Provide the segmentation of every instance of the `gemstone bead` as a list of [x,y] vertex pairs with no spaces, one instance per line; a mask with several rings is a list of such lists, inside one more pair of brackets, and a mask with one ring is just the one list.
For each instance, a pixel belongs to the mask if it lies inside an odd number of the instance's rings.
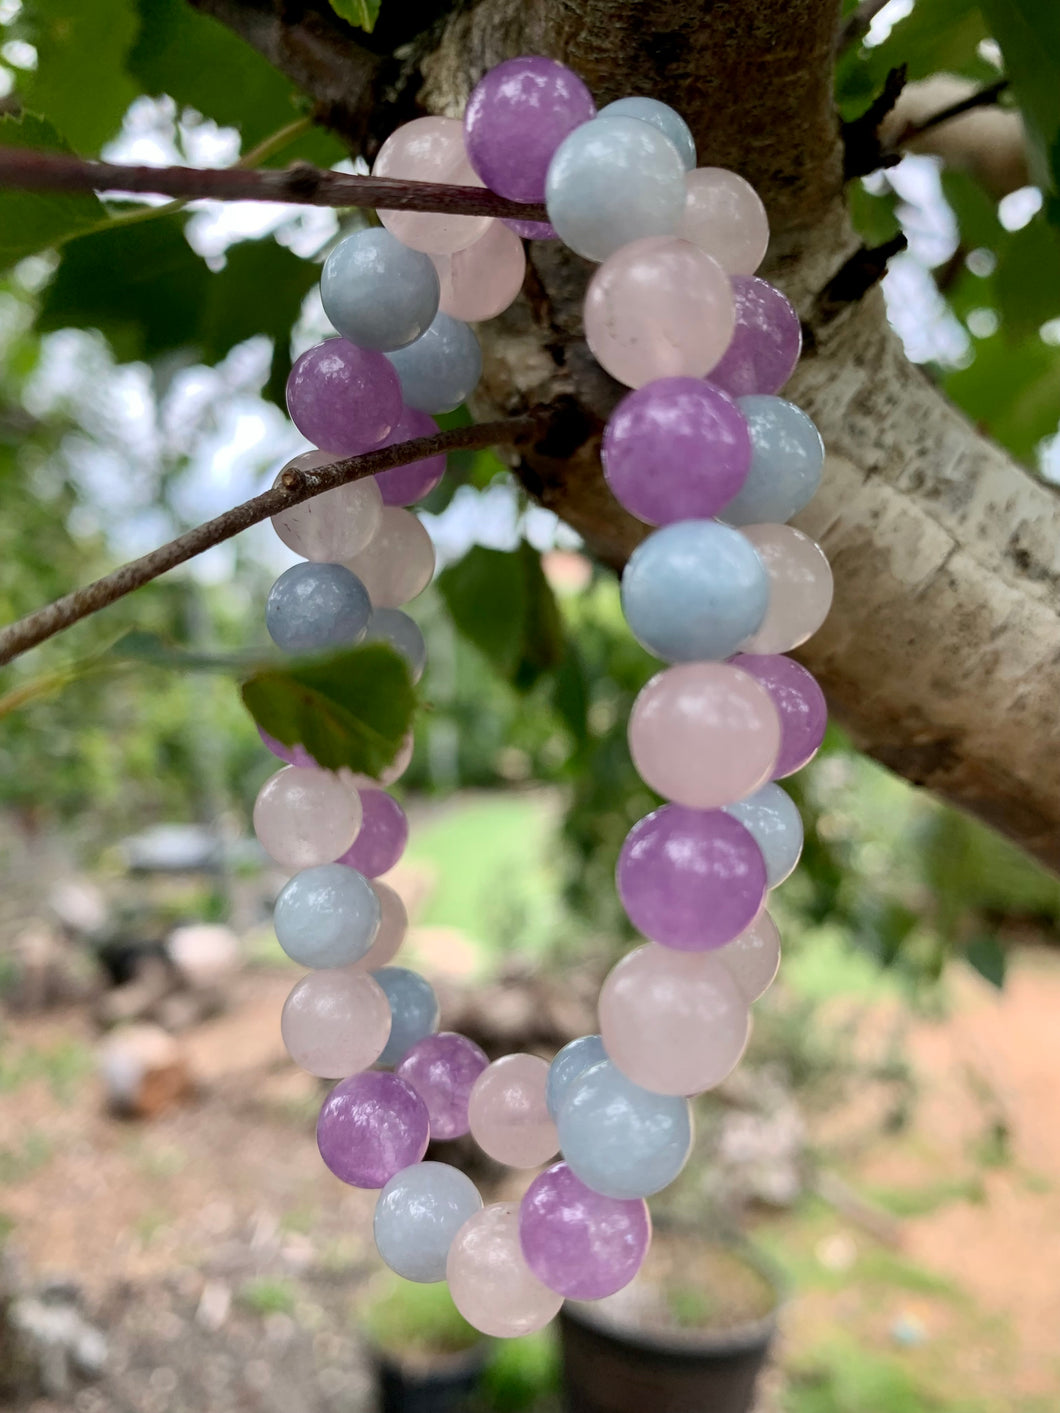
[[380,924],[374,940],[368,951],[352,965],[358,970],[373,971],[385,967],[398,952],[404,940],[408,926],[408,917],[404,902],[395,890],[378,879],[372,879],[370,885],[380,904]]
[[339,1079],[370,1067],[384,1048],[390,1030],[390,1008],[380,986],[367,974],[348,968],[314,970],[297,982],[286,1000],[281,1017],[281,1033],[290,1057],[304,1070],[320,1078]]
[[388,644],[406,660],[414,683],[420,679],[426,664],[427,651],[422,632],[411,617],[395,608],[375,608],[365,636],[365,642],[383,642]]
[[526,270],[526,258],[522,242],[517,234],[501,221],[493,221],[485,234],[472,246],[448,256],[432,256],[439,277],[441,288],[440,309],[456,319],[474,322],[492,319],[509,307],[521,290]]
[[751,395],[737,400],[750,432],[752,451],[747,477],[737,494],[719,513],[728,524],[785,523],[809,503],[819,486],[824,464],[824,446],[817,428],[802,410],[786,400],[771,395]]
[[689,171],[686,180],[686,204],[676,232],[714,257],[729,275],[753,275],[765,255],[769,238],[768,218],[763,204],[752,186],[736,173],[723,168],[705,167]]
[[774,778],[783,778],[799,770],[813,758],[823,741],[827,723],[827,704],[821,688],[807,669],[789,657],[769,654],[755,655],[740,654],[732,659],[732,665],[756,678],[767,690],[779,714],[781,726],[780,750],[774,770]]
[[770,580],[769,606],[760,627],[742,646],[742,652],[750,654],[780,654],[788,652],[810,638],[825,621],[832,602],[833,580],[830,567],[822,549],[808,536],[790,525],[750,525],[742,531],[761,557]]
[[286,393],[288,411],[299,432],[321,450],[339,457],[361,454],[379,446],[398,422],[402,408],[401,387],[392,365],[381,352],[358,348],[344,339],[330,339],[306,351],[295,361],[288,379]]
[[[358,553],[377,531],[381,520],[382,498],[374,477],[365,477],[320,494],[278,513],[272,517],[272,525],[281,541],[298,554],[309,560],[327,563],[340,562],[345,558]],[[287,463],[274,482],[275,487],[281,486],[285,471],[314,471],[335,463],[337,458],[332,454],[313,451],[298,455]]]
[[777,393],[794,371],[801,351],[801,325],[794,307],[781,292],[763,279],[753,276],[734,276],[731,283],[735,318],[731,339],[723,355],[710,372],[710,380],[733,396]]
[[749,1003],[755,1001],[768,989],[778,972],[780,963],[780,938],[776,925],[768,912],[763,910],[751,925],[728,945],[718,951],[717,956],[726,966]]
[[398,507],[384,506],[379,530],[366,547],[348,563],[348,568],[363,584],[375,608],[395,608],[416,597],[430,582],[435,566],[435,550],[427,530],[413,512]]
[[362,823],[362,803],[358,793],[347,788],[334,773],[314,768],[286,766],[268,779],[258,792],[253,811],[253,823],[256,836],[264,849],[280,866],[294,870],[330,863],[344,855],[356,839]]
[[371,618],[372,606],[366,587],[350,570],[339,564],[309,562],[293,565],[275,581],[266,600],[265,619],[269,635],[281,650],[293,653],[308,653],[355,644],[363,638]]
[[468,1219],[483,1208],[482,1200],[473,1182],[463,1172],[448,1164],[431,1161],[417,1163],[395,1174],[382,1189],[377,1202],[373,1223],[376,1246],[385,1264],[405,1279],[422,1283],[438,1282],[445,1278],[448,1253],[456,1234]]
[[465,1036],[451,1032],[442,1032],[425,1037],[412,1046],[394,1070],[411,1085],[425,1102],[429,1113],[432,1140],[448,1140],[462,1136],[469,1131],[468,1109],[471,1091],[476,1081],[489,1065],[489,1060],[479,1046]]
[[649,97],[631,96],[614,101],[599,111],[599,118],[619,116],[638,119],[654,126],[670,140],[678,151],[686,171],[692,171],[696,162],[696,151],[694,139],[688,125],[675,109],[659,100]]
[[409,407],[432,415],[453,411],[469,397],[479,382],[482,368],[481,350],[474,333],[467,324],[440,311],[426,332],[414,344],[387,355],[400,381],[401,394]]
[[[338,857],[338,861],[355,869],[366,877],[373,879],[386,872],[397,863],[404,851],[408,838],[408,820],[400,804],[384,791],[376,789],[361,789],[357,794],[363,814],[360,828],[349,847]],[[355,793],[346,789],[347,794]]]
[[475,1328],[489,1336],[507,1338],[530,1334],[544,1327],[559,1310],[563,1298],[546,1287],[530,1270],[520,1246],[517,1205],[499,1202],[485,1207],[466,1222],[454,1238],[447,1261],[446,1274],[453,1301],[464,1318]]
[[[379,473],[372,478],[380,492],[383,506],[407,506],[426,497],[441,480],[445,472],[447,459],[444,452]],[[382,445],[389,446],[424,437],[435,436],[439,430],[436,422],[426,413],[406,406],[397,423]]]
[[593,1065],[607,1058],[600,1035],[589,1035],[574,1039],[561,1049],[551,1063],[546,1084],[546,1105],[551,1116],[555,1120],[569,1086],[578,1076]]
[[743,801],[727,806],[725,812],[737,820],[751,833],[765,860],[768,888],[775,888],[791,875],[798,862],[803,847],[803,829],[801,817],[793,799],[778,785],[770,781]]
[[408,968],[396,966],[386,966],[371,973],[386,994],[391,1009],[391,1030],[386,1046],[378,1059],[381,1065],[396,1065],[416,1043],[437,1030],[439,1022],[439,1004],[433,988],[425,978]]
[[[431,116],[416,119],[396,129],[381,146],[372,169],[372,176],[464,186],[481,187],[482,182],[468,160],[461,121],[452,118]],[[474,243],[485,231],[491,218],[445,213],[401,211],[379,209],[377,213],[384,227],[403,244],[415,251],[430,253],[451,253]]]
[[273,923],[280,946],[292,960],[313,969],[341,967],[353,964],[366,954],[374,941],[380,925],[381,911],[379,900],[367,879],[341,864],[331,863],[303,870],[293,876],[280,892],[274,908]]
[[429,1142],[429,1127],[426,1106],[410,1086],[394,1074],[368,1070],[343,1080],[327,1095],[319,1115],[316,1134],[319,1151],[327,1167],[336,1177],[352,1186],[369,1189],[382,1188],[396,1174],[421,1160]]
[[545,1095],[549,1067],[544,1060],[529,1054],[512,1054],[493,1062],[478,1078],[472,1090],[469,1103],[469,1121],[472,1137],[491,1158],[512,1167],[535,1167],[555,1154],[558,1144],[555,1126],[549,1114]]
[[440,290],[437,272],[429,256],[405,245],[386,229],[368,228],[346,237],[331,251],[324,264],[320,281],[320,294],[325,314],[342,337],[360,348],[384,351],[401,348],[417,339],[431,323],[439,307]]
[[644,1199],[613,1199],[592,1191],[563,1163],[557,1163],[534,1179],[520,1204],[519,1229],[521,1247],[529,1267],[544,1284],[561,1296],[582,1300],[601,1299],[625,1287],[639,1270],[651,1241],[651,1222]]

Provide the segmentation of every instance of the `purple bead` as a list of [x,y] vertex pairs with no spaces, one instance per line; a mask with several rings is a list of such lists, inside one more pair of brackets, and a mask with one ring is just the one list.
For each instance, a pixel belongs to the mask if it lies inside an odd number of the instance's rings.
[[429,1140],[429,1120],[425,1104],[412,1087],[396,1075],[381,1071],[364,1071],[339,1082],[325,1099],[317,1124],[317,1144],[325,1165],[341,1180],[355,1187],[374,1189],[383,1187],[396,1173],[422,1159]]
[[[379,473],[375,477],[384,505],[404,507],[422,499],[438,484],[446,470],[446,454],[441,453],[422,460]],[[436,435],[439,429],[433,418],[426,413],[406,407],[397,423],[382,445],[386,447],[421,437]]]
[[523,1254],[531,1270],[549,1289],[568,1298],[587,1300],[601,1299],[623,1288],[633,1279],[644,1260],[651,1240],[651,1221],[645,1200],[606,1197],[588,1188],[563,1161],[547,1169],[533,1180],[520,1205],[519,1230]]
[[262,727],[258,726],[259,735],[263,743],[272,754],[286,763],[303,767],[316,768],[317,762],[309,755],[304,746],[298,744],[287,746],[264,731]]
[[574,72],[554,60],[536,56],[525,56],[503,62],[489,71],[474,88],[465,110],[464,131],[467,154],[475,171],[490,189],[515,201],[543,202],[548,165],[559,144],[575,128],[595,117],[596,108],[588,88]]
[[617,883],[621,902],[635,927],[654,942],[681,951],[705,951],[726,945],[746,929],[759,913],[766,895],[767,875],[763,854],[748,829],[722,810],[697,810],[670,803],[639,820],[625,839],[617,865]]
[[378,447],[397,424],[402,412],[401,384],[391,362],[380,352],[358,348],[339,337],[313,347],[296,359],[288,379],[286,394],[289,414],[299,431],[319,449],[340,456],[356,455]]
[[502,218],[503,222],[507,226],[523,239],[534,240],[551,240],[558,239],[558,234],[550,223],[510,218]]
[[450,1032],[442,1032],[427,1037],[414,1044],[396,1067],[395,1073],[410,1084],[426,1105],[429,1116],[431,1139],[446,1140],[459,1137],[469,1132],[468,1106],[471,1090],[478,1077],[489,1066],[488,1058],[478,1045],[463,1035]]
[[408,821],[405,812],[395,799],[383,790],[362,788],[358,790],[363,812],[361,827],[352,846],[337,860],[369,878],[375,878],[386,872],[397,863],[405,849],[408,837]]
[[792,303],[775,287],[757,276],[732,276],[735,316],[735,329],[728,348],[720,361],[708,375],[709,381],[735,397],[753,394],[776,394],[792,374],[799,359],[802,340],[800,321]]
[[698,378],[670,377],[650,382],[623,397],[607,423],[601,451],[605,476],[617,500],[634,515],[650,524],[665,525],[679,520],[712,518],[739,492],[747,477],[753,451],[748,425],[736,403],[727,394]]
[[812,759],[821,745],[827,724],[827,705],[823,692],[811,673],[791,658],[783,655],[738,655],[731,660],[732,664],[756,678],[767,690],[779,713],[781,725],[781,744],[773,779],[783,778],[800,769]]

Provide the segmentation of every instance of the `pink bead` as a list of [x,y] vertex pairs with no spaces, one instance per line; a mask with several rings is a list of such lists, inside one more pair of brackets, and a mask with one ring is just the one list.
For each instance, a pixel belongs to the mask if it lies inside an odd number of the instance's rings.
[[515,299],[522,287],[526,266],[524,246],[518,236],[501,221],[494,220],[484,235],[471,246],[450,255],[435,255],[431,257],[439,275],[441,287],[440,309],[453,317],[470,322],[487,320],[503,312]]
[[734,940],[715,954],[729,971],[748,1003],[755,1001],[769,988],[778,971],[781,957],[780,936],[775,923],[767,911],[762,911],[752,924]]
[[629,743],[634,764],[645,783],[669,800],[697,809],[714,809],[740,801],[770,779],[780,744],[780,719],[767,690],[747,674],[725,663],[684,663],[669,668],[653,677],[638,694],[629,721]]
[[754,635],[742,645],[742,652],[749,654],[783,654],[800,645],[815,633],[827,617],[833,597],[833,580],[830,567],[822,549],[809,536],[789,525],[755,525],[744,527],[743,532],[755,547],[764,563],[770,580],[770,599],[765,619]]
[[748,1002],[718,953],[679,953],[649,943],[624,957],[606,978],[599,997],[600,1032],[610,1060],[634,1083],[659,1094],[690,1095],[715,1087],[735,1068],[747,1044],[750,1020]]
[[[372,176],[476,187],[484,185],[469,163],[465,149],[462,123],[456,119],[431,116],[416,119],[395,130],[381,147],[372,169]],[[381,210],[377,213],[383,225],[401,242],[412,249],[432,254],[457,252],[472,244],[485,233],[491,218],[423,212]]]
[[[404,507],[422,499],[438,484],[445,472],[447,457],[442,453],[379,473],[373,478],[380,492],[383,505]],[[436,421],[426,413],[406,407],[394,429],[382,445],[385,447],[428,436],[434,436],[439,430]]]
[[390,1006],[381,987],[366,971],[343,968],[312,971],[295,984],[285,1003],[281,1018],[281,1033],[289,1055],[299,1067],[320,1078],[340,1079],[368,1068],[378,1059],[389,1037],[391,1022]]
[[558,1137],[546,1103],[547,1062],[533,1055],[513,1054],[497,1060],[484,1071],[472,1089],[469,1106],[469,1123],[472,1136],[485,1153],[499,1162],[514,1167],[535,1167],[554,1155],[558,1147]]
[[349,569],[361,580],[368,592],[374,607],[400,607],[423,591],[434,573],[435,551],[428,532],[412,512],[395,506],[383,506],[380,529],[363,550],[346,562]]
[[375,878],[391,869],[400,859],[408,840],[408,820],[400,804],[384,791],[363,788],[358,792],[363,813],[361,827],[352,845],[338,860],[369,878]]
[[558,1312],[564,1298],[548,1289],[531,1271],[523,1255],[519,1235],[519,1207],[511,1202],[488,1205],[469,1219],[458,1232],[448,1253],[446,1274],[450,1291],[458,1310],[473,1327],[490,1336],[505,1338],[526,1335],[544,1327]]
[[270,777],[259,791],[253,810],[254,831],[260,843],[277,863],[292,870],[308,868],[333,862],[351,846],[361,825],[362,810],[358,795],[347,788],[337,775],[315,768],[287,766]]
[[403,901],[394,889],[375,878],[370,883],[380,902],[381,918],[379,929],[370,950],[352,966],[356,969],[368,972],[374,971],[390,963],[401,947],[408,929],[408,915]]
[[769,238],[768,220],[763,203],[752,186],[736,173],[724,168],[704,167],[689,172],[686,178],[686,207],[676,233],[713,256],[729,275],[753,275],[765,255]]
[[[326,563],[338,562],[359,552],[378,530],[381,521],[382,499],[375,478],[368,477],[338,487],[272,516],[272,525],[280,540],[296,553],[311,561]],[[286,471],[315,471],[332,464],[338,459],[334,454],[312,451],[293,458],[277,476],[273,487],[279,487]]]
[[594,356],[618,381],[635,388],[658,378],[678,376],[703,377],[723,356],[733,333],[733,298],[729,280],[719,263],[689,242],[672,236],[650,236],[627,244],[605,259],[590,281],[584,305],[585,337]]

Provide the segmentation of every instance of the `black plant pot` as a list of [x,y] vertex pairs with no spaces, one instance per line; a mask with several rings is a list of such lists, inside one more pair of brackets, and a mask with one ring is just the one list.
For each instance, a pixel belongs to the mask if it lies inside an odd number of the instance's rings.
[[379,1393],[379,1413],[454,1413],[468,1405],[479,1384],[487,1357],[487,1345],[481,1344],[459,1353],[443,1356],[429,1366],[404,1364],[397,1358],[380,1349],[373,1350]]

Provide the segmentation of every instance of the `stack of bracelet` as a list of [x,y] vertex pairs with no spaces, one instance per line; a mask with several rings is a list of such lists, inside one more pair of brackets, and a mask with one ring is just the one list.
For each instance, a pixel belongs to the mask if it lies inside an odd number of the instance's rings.
[[[316,1135],[325,1164],[347,1184],[379,1190],[374,1232],[382,1260],[411,1281],[448,1280],[458,1309],[482,1332],[511,1337],[542,1327],[566,1298],[596,1299],[617,1291],[636,1274],[651,1240],[646,1198],[670,1184],[687,1160],[693,1135],[689,1097],[718,1085],[738,1062],[748,1039],[751,1007],[779,967],[779,938],[764,901],[795,865],[802,845],[800,817],[777,780],[802,767],[818,749],[826,723],[823,697],[812,677],[786,654],[818,629],[831,603],[831,573],[820,547],[786,523],[815,493],[824,449],[810,418],[777,395],[800,355],[800,323],[784,295],[754,274],[767,249],[767,216],[753,188],[729,170],[697,167],[690,129],[673,109],[651,98],[627,97],[597,113],[588,89],[570,69],[542,57],[503,62],[474,89],[463,120],[425,116],[397,130],[382,147],[373,172],[390,177],[483,186],[515,201],[547,204],[550,223],[381,210],[382,227],[359,231],[337,244],[322,270],[322,305],[339,334],[299,358],[287,388],[291,419],[317,450],[294,463],[311,467],[433,431],[432,415],[456,408],[475,390],[482,364],[471,322],[498,315],[522,288],[526,239],[558,239],[598,265],[585,296],[585,339],[600,364],[629,389],[605,427],[603,467],[616,499],[654,529],[632,555],[622,579],[622,605],[633,635],[666,665],[639,693],[629,723],[630,754],[643,781],[667,801],[632,828],[617,864],[620,901],[645,939],[607,976],[599,1000],[600,1033],[573,1041],[551,1063],[524,1053],[491,1062],[468,1037],[439,1031],[439,1006],[427,980],[392,962],[407,925],[401,899],[377,878],[400,858],[408,831],[402,808],[383,790],[409,763],[405,749],[381,783],[319,769],[303,749],[265,741],[287,764],[263,786],[254,810],[255,831],[268,853],[295,873],[276,902],[275,931],[286,954],[311,970],[295,985],[282,1014],[283,1037],[293,1059],[311,1074],[340,1081],[323,1103]],[[411,505],[439,482],[445,459],[433,458],[333,490],[275,517],[279,537],[306,559],[276,580],[265,607],[268,630],[281,649],[305,652],[377,638],[393,644],[418,677],[426,656],[420,631],[400,608],[430,582],[435,556]],[[485,1205],[470,1178],[448,1164],[422,1161],[429,1141],[468,1134],[497,1162],[539,1171],[520,1202]]]

